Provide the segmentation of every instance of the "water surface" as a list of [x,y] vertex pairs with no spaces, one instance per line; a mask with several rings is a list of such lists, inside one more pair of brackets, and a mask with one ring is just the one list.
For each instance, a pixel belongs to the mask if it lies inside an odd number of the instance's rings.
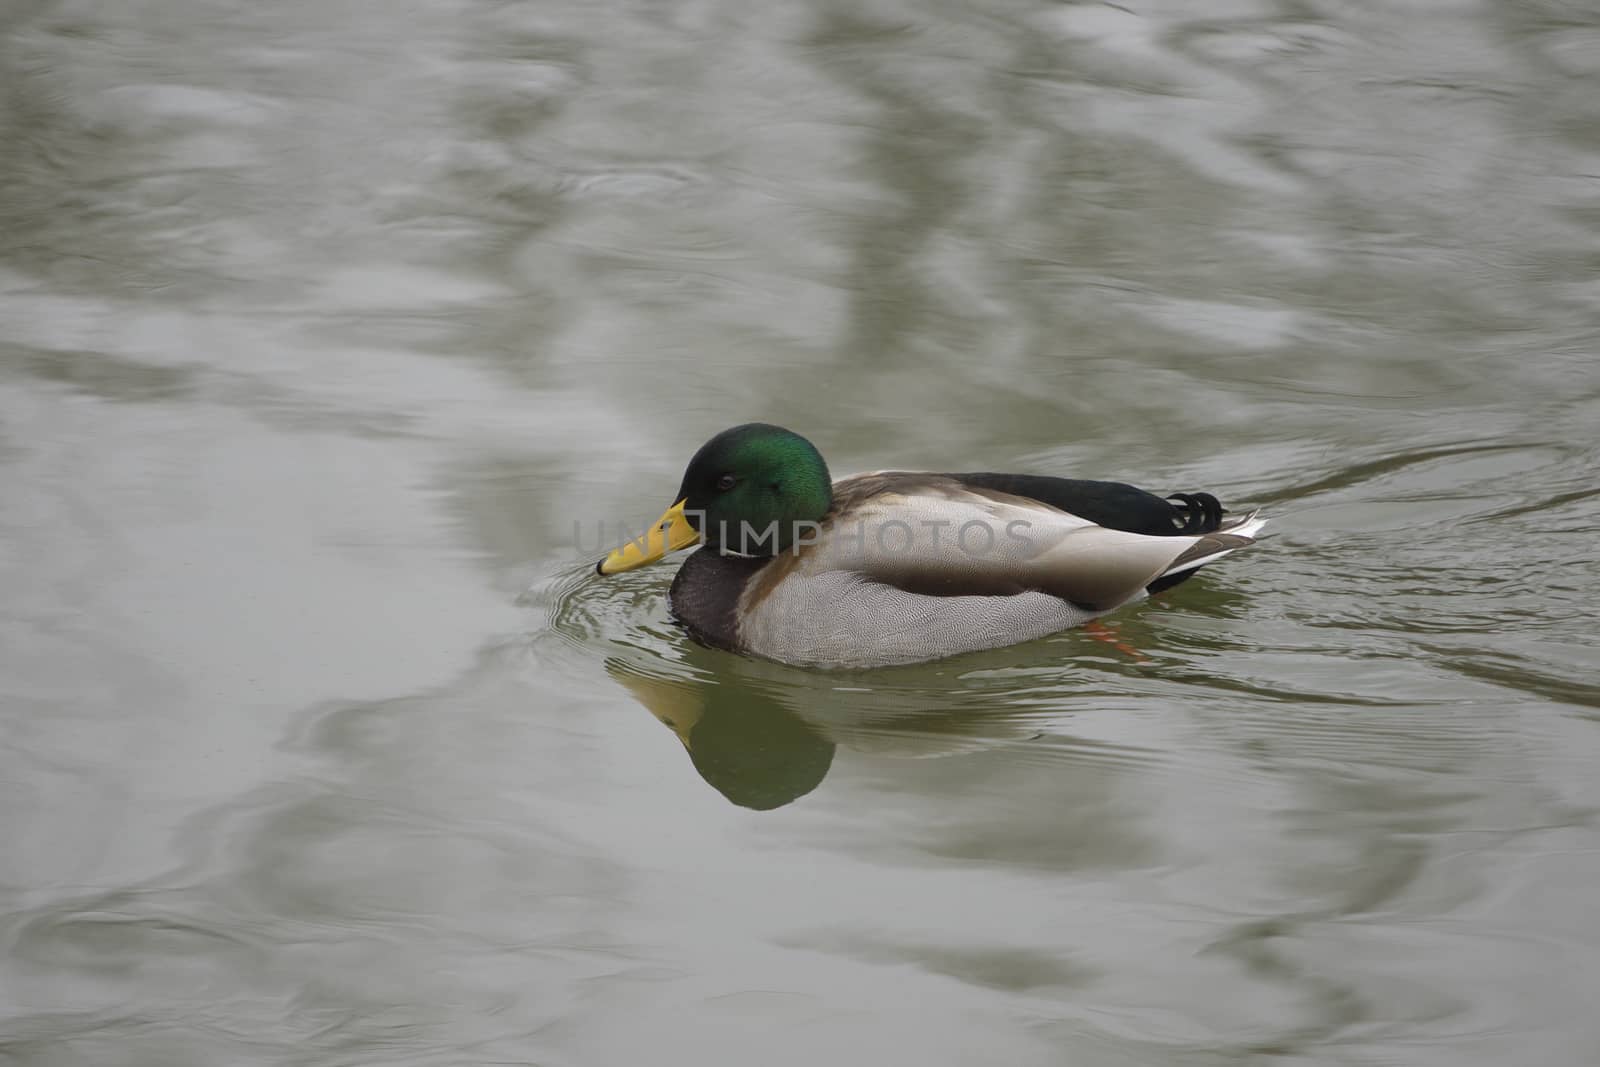
[[[1565,3],[782,3],[33,1],[0,12],[0,1061],[17,1064],[1221,1064],[1578,1064],[1600,1060],[1600,941],[1591,904],[1600,878],[1600,683],[1593,615],[1600,415],[1600,15]],[[1115,644],[1080,633],[929,665],[845,676],[801,672],[696,648],[665,615],[670,566],[594,580],[596,526],[659,515],[692,449],[719,428],[752,418],[787,424],[814,439],[835,468],[1010,469],[1126,479],[1270,509],[1273,538],[1113,621]]]

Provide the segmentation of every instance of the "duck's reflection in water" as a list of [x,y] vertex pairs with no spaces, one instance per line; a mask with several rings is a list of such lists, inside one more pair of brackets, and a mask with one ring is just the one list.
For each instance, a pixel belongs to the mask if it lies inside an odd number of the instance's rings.
[[787,708],[773,695],[739,677],[663,678],[635,672],[619,660],[608,661],[608,670],[658,719],[676,733],[701,777],[734,804],[756,810],[770,810],[783,806],[814,790],[827,775],[837,746]]
[[753,810],[773,810],[815,791],[830,771],[837,747],[878,756],[926,758],[1021,742],[1038,736],[1039,721],[1028,697],[1040,678],[1023,669],[1018,677],[996,677],[984,667],[1012,666],[1008,659],[987,663],[988,654],[963,657],[959,663],[855,674],[819,674],[690,645],[679,649],[681,659],[646,654],[609,657],[606,670],[657,718],[676,733],[700,776],[733,803]]

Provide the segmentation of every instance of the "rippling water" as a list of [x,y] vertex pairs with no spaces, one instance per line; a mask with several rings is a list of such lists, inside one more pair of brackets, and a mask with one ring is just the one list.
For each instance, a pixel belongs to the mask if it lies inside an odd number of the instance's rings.
[[[21,1064],[1225,1063],[1572,1065],[1600,1061],[1600,938],[1591,905],[1600,876],[1600,642],[1591,621],[1600,516],[1600,13],[1573,3],[1010,2],[724,3],[15,1],[0,12],[0,1061]],[[690,451],[718,428],[757,417],[806,432],[836,468],[1013,469],[1126,479],[1268,507],[1275,537],[1115,620],[1112,642],[1081,633],[929,665],[847,676],[799,672],[696,648],[666,618],[667,567],[592,581],[596,526],[658,515]]]

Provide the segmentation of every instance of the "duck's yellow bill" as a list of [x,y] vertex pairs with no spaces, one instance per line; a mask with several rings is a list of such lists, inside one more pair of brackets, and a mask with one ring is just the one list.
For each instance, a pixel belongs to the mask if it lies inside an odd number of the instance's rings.
[[631,570],[661,560],[667,553],[691,546],[700,540],[700,534],[689,523],[684,513],[686,500],[681,500],[666,511],[659,521],[639,539],[632,541],[613,551],[597,565],[597,573],[604,575],[611,575]]

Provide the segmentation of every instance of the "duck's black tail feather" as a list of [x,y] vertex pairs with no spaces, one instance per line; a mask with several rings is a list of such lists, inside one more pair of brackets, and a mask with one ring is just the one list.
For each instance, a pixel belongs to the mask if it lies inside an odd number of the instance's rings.
[[1196,493],[1172,493],[1165,499],[1174,503],[1174,532],[1181,534],[1202,534],[1215,531],[1220,527],[1223,515],[1228,512],[1211,493],[1200,492]]

